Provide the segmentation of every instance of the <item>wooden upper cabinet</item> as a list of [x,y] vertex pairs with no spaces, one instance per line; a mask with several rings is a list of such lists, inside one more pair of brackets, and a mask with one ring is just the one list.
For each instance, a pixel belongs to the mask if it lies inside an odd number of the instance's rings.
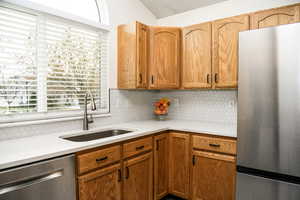
[[148,73],[149,51],[149,27],[143,24],[139,23],[137,23],[137,34],[138,38],[137,43],[137,74],[136,72],[137,78],[137,88],[147,88],[148,77]]
[[190,178],[189,180],[190,153],[189,155],[190,149],[190,138],[189,134],[172,132],[170,133],[169,134],[169,154],[170,152],[169,159],[169,191],[170,193],[182,198],[187,199],[189,198],[189,184]]
[[249,30],[249,16],[247,15],[238,16],[219,20],[213,22],[212,30],[213,32],[213,70],[214,88],[236,88],[238,84],[238,42],[239,32]]
[[138,22],[126,25],[120,25],[118,28],[118,88],[122,89],[126,89],[147,88],[147,76],[149,52],[149,28],[145,25]]
[[289,6],[277,8],[261,11],[251,14],[251,29],[256,29],[274,26],[299,22],[300,20],[300,4]]
[[193,88],[212,88],[211,77],[211,73],[212,75],[211,69],[212,65],[211,60],[211,23],[204,23],[200,24],[191,26],[183,28],[182,33],[182,42],[183,46],[182,63],[183,63],[182,70],[182,87],[186,89]]
[[79,199],[82,200],[121,200],[121,171],[120,164],[118,164],[95,171],[79,177],[78,179]]
[[165,133],[154,137],[155,146],[154,151],[154,188],[155,200],[159,200],[161,199],[168,194],[168,179],[169,165],[168,161],[169,155],[168,134],[169,133]]
[[123,194],[123,200],[153,200],[153,156],[151,151],[150,153],[148,153],[126,161],[124,161],[124,173]]
[[150,27],[150,54],[149,77],[149,88],[156,89],[166,89],[179,88],[180,84],[180,38],[181,30],[180,28],[166,27]]

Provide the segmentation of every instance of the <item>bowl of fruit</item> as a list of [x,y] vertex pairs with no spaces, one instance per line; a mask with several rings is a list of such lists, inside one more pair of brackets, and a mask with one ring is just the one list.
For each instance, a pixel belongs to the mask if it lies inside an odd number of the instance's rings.
[[154,103],[154,113],[157,119],[161,121],[164,120],[166,120],[168,113],[169,105],[170,107],[171,103],[169,99],[167,98],[162,98],[160,99]]

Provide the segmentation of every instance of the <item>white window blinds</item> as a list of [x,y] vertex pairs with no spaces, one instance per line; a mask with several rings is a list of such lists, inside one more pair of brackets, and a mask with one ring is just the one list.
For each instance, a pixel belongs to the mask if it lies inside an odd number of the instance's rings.
[[109,110],[107,78],[107,60],[108,44],[107,33],[101,30],[55,17],[38,13],[29,14],[26,12],[0,6],[0,115],[7,114],[60,111],[78,110],[82,108],[84,101],[84,97],[87,92],[92,92],[98,106],[98,111],[103,113]]
[[48,66],[47,79],[47,104],[48,110],[58,110],[79,109],[84,102],[84,97],[88,89],[92,93],[96,101],[99,101],[101,92],[100,90],[101,76],[100,64],[101,56],[100,52],[101,50],[101,37],[99,33],[76,27],[72,27],[67,24],[64,24],[60,22],[51,20],[46,20],[45,40],[47,44],[47,53],[48,57],[47,62]]
[[1,7],[0,8],[0,114],[32,112],[37,111],[37,77],[36,54],[36,28],[37,18],[36,16]]

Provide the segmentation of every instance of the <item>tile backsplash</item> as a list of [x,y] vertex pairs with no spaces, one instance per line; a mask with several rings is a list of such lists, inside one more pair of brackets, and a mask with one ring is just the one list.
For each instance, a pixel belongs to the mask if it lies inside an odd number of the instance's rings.
[[[145,120],[149,120],[153,118],[152,111],[152,100],[154,93],[153,91],[128,91],[124,90],[110,89],[110,109],[111,117],[94,118],[94,123],[90,124],[91,128],[99,127],[107,125],[121,123],[129,121]],[[31,125],[18,126],[6,128],[0,128],[0,141],[2,140],[11,139],[30,136],[36,135],[47,134],[55,132],[63,132],[77,130],[82,130],[82,120],[73,120],[71,121],[63,121],[52,123],[47,123]]]
[[195,90],[181,91],[175,91],[163,91],[156,94],[154,101],[162,97],[167,97],[171,99],[172,104],[169,111],[169,119],[186,120],[194,120],[206,122],[229,123],[237,123],[237,90],[211,91],[199,91]]
[[[168,119],[187,120],[196,120],[205,122],[228,123],[236,123],[237,119],[237,110],[236,106],[237,102],[237,91],[201,91],[197,90],[193,91],[177,91],[173,90],[167,91],[142,91],[134,90],[132,91],[113,89],[110,92],[110,103],[111,117],[95,118],[94,123],[90,125],[93,128],[112,124],[116,124],[130,121],[145,120],[149,120],[154,118],[153,111],[153,102],[161,97],[169,97],[172,104],[169,111]],[[12,139],[17,138],[51,133],[56,132],[63,132],[83,129],[82,128],[82,120],[74,120],[70,121],[63,121],[52,123],[19,126],[4,128],[0,128],[0,140]]]

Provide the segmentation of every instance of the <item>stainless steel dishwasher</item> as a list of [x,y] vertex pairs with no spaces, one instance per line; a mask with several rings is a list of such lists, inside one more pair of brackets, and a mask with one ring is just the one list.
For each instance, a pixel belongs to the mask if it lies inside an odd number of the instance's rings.
[[74,155],[71,155],[62,157],[39,162],[24,166],[6,170],[0,172],[0,200],[76,200],[75,177],[75,168]]

